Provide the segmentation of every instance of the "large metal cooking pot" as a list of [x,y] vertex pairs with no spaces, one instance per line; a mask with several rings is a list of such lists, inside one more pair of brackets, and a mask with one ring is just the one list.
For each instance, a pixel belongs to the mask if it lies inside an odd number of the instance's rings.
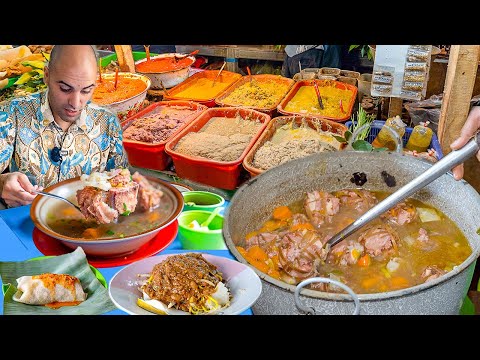
[[[319,189],[329,191],[357,187],[352,181],[353,173],[362,172],[366,174],[367,180],[362,187],[369,190],[394,191],[422,173],[432,165],[427,161],[396,153],[378,153],[342,151],[316,154],[278,166],[250,180],[237,190],[225,215],[223,228],[226,244],[235,257],[242,263],[248,263],[237,250],[235,246],[242,243],[247,233],[258,229],[260,225],[270,217],[274,208],[304,198],[305,192]],[[465,181],[456,181],[450,174],[446,174],[416,193],[413,197],[432,205],[440,210],[453,220],[465,234],[472,248],[472,254],[460,265],[446,274],[432,281],[406,289],[372,294],[359,294],[361,314],[458,314],[472,279],[476,260],[480,253],[480,237],[476,232],[480,225],[480,195]],[[252,307],[254,314],[301,314],[295,304],[294,298],[295,286],[275,279],[257,269],[254,269],[261,278],[263,287],[262,293],[258,300]],[[317,314],[352,314],[354,305],[350,295],[323,292],[303,289],[300,297],[304,305],[314,308]],[[393,187],[386,185],[385,172],[394,177],[396,183]]]

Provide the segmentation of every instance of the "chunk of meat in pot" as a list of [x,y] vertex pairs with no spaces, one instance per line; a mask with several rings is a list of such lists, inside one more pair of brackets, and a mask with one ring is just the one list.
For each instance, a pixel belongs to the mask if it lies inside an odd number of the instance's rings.
[[354,209],[363,214],[367,211],[372,207],[378,203],[378,199],[376,198],[374,194],[367,190],[361,189],[355,189],[351,190],[341,190],[333,193],[339,199],[341,204]]
[[417,212],[415,206],[403,202],[398,204],[394,207],[380,216],[397,225],[402,225],[410,223],[416,218]]
[[304,230],[302,231],[289,232],[281,239],[279,247],[279,266],[289,275],[299,279],[304,279],[313,276],[317,273],[317,267],[320,263],[320,262],[325,260],[327,254],[325,248],[324,250],[322,240],[316,232]]
[[292,223],[291,225],[293,226],[301,224],[305,224],[310,222],[307,216],[303,214],[299,213],[297,213],[292,215]]
[[447,273],[447,271],[441,269],[434,265],[432,266],[427,266],[424,270],[421,275],[421,277],[425,279],[425,283],[429,281],[433,280]]
[[270,258],[277,255],[278,250],[277,250],[281,237],[279,233],[274,233],[264,232],[246,239],[245,244],[246,242],[245,249],[248,251],[251,247],[256,245],[262,248],[267,254]]
[[345,240],[334,246],[331,250],[326,260],[330,263],[337,263],[341,265],[349,265],[356,264],[359,258],[363,256],[365,252],[365,249],[363,245],[357,241],[353,240]]
[[372,256],[378,256],[382,254],[389,253],[397,250],[398,235],[390,226],[386,225],[377,225],[370,228],[364,232],[359,236],[358,241],[365,247],[366,253]]
[[307,215],[310,220],[314,226],[319,227],[326,222],[331,223],[334,215],[338,213],[340,203],[339,199],[327,192],[321,191],[314,191],[307,194],[304,206]]

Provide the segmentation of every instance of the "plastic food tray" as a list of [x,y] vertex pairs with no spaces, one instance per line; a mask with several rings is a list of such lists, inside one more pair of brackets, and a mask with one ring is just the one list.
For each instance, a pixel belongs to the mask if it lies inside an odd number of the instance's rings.
[[231,86],[243,76],[239,74],[232,72],[226,71],[222,71],[222,72],[217,80],[230,83],[226,88],[220,91],[211,98],[207,99],[189,98],[183,98],[176,95],[189,87],[194,87],[197,80],[201,78],[207,78],[213,80],[218,74],[218,70],[206,70],[194,74],[179,84],[168,90],[168,94],[164,94],[164,99],[175,100],[187,100],[194,101],[209,107],[215,107],[215,97],[220,94]]
[[124,138],[123,141],[123,145],[127,153],[129,162],[133,166],[157,170],[164,170],[168,166],[172,159],[165,153],[165,145],[169,139],[186,127],[190,122],[201,114],[207,107],[197,103],[189,101],[161,101],[152,104],[128,119],[121,123],[123,131],[125,130],[138,119],[147,116],[157,108],[159,107],[186,106],[193,110],[197,111],[189,116],[185,123],[177,129],[164,141],[155,144],[131,140]]
[[[299,80],[301,81],[296,82],[290,90],[277,107],[277,110],[281,113],[287,115],[310,116],[328,119],[330,120],[342,122],[349,120],[351,116],[353,108],[357,95],[358,90],[356,86],[334,80]],[[303,113],[286,111],[285,108],[290,100],[292,100],[300,88],[304,86],[313,86],[314,81],[316,82],[319,87],[320,93],[321,93],[323,87],[333,84],[336,87],[342,89],[347,89],[353,91],[350,100],[347,104],[343,104],[346,115],[338,118],[326,116],[319,115],[314,113]]]
[[[369,134],[366,139],[371,144],[385,123],[385,121],[379,120],[373,120]],[[443,153],[441,149],[441,146],[435,133],[433,133],[431,142],[428,149],[432,148],[436,151],[438,160],[443,157]],[[413,130],[414,129],[410,127],[406,127],[405,133],[402,138],[403,142],[403,147],[405,147],[408,141]],[[352,125],[352,121],[349,121],[344,124],[348,129]]]
[[[243,168],[242,163],[244,157],[267,126],[271,118],[267,114],[251,109],[228,107],[209,108],[205,111],[180,132],[169,140],[165,147],[165,151],[172,157],[176,172],[179,177],[189,179],[197,182],[224,189],[233,190],[240,184],[241,172]],[[239,158],[233,161],[227,162],[216,161],[200,157],[194,157],[183,154],[173,150],[181,138],[191,132],[198,132],[213,117],[221,117],[234,118],[238,114],[245,119],[258,120],[263,124],[256,134],[253,137]]]
[[301,124],[305,120],[306,124],[313,129],[316,129],[314,122],[320,125],[323,131],[329,131],[343,137],[348,128],[343,124],[324,119],[312,117],[288,116],[280,116],[272,119],[267,126],[265,130],[248,152],[243,161],[244,168],[253,176],[259,175],[267,170],[256,168],[253,164],[254,157],[258,149],[264,144],[272,138],[278,128],[295,120],[297,124]]
[[230,87],[224,90],[215,100],[217,105],[227,107],[231,106],[238,107],[254,109],[255,110],[266,113],[270,116],[272,116],[278,105],[295,83],[296,82],[292,79],[277,75],[267,74],[260,75],[252,75],[252,81],[265,82],[275,82],[281,84],[285,84],[288,86],[285,92],[273,106],[269,107],[264,107],[248,106],[232,103],[226,102],[223,100],[239,87],[244,84],[250,81],[250,76],[244,76]]

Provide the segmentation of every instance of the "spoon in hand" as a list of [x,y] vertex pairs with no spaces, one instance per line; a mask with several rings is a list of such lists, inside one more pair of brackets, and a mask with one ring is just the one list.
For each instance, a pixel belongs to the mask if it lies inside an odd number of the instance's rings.
[[63,197],[51,193],[40,191],[34,190],[30,193],[34,193],[40,195],[46,196],[60,200],[66,202],[77,209],[77,210],[81,212],[81,209],[77,205],[73,203],[69,200]]

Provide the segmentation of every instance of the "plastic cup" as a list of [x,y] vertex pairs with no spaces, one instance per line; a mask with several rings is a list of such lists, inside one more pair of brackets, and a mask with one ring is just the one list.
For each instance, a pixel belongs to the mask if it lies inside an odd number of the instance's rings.
[[200,224],[210,216],[211,212],[202,210],[183,211],[178,218],[179,229],[178,232],[178,237],[183,249],[192,250],[222,250],[227,249],[223,236],[222,227],[223,229],[223,216],[217,214],[209,224],[209,231],[202,231],[193,229],[188,227],[191,222],[195,220]]
[[217,194],[211,192],[205,191],[187,191],[182,193],[184,200],[184,211],[196,210],[213,211],[215,208],[223,206],[226,200],[221,196]]

